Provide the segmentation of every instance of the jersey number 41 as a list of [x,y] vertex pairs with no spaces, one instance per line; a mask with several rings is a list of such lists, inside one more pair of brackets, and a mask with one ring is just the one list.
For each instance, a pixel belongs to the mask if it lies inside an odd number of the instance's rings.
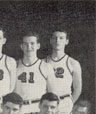
[[32,72],[29,73],[30,77],[28,80],[27,78],[27,74],[28,73],[24,72],[18,76],[18,80],[21,80],[22,83],[27,83],[27,79],[28,81],[30,83],[34,83],[34,78],[33,80],[34,76],[34,73]]

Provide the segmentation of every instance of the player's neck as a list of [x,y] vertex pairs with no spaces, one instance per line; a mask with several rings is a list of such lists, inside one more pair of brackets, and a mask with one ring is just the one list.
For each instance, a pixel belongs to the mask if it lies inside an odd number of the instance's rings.
[[29,57],[24,56],[23,59],[24,64],[30,65],[31,64],[32,64],[38,59],[37,56]]
[[53,51],[53,52],[51,57],[58,60],[58,59],[62,58],[65,54],[65,52],[63,51]]

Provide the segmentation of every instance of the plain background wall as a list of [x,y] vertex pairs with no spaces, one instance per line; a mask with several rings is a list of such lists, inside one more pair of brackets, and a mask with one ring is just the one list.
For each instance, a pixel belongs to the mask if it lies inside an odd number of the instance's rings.
[[42,58],[46,57],[47,54],[50,54],[51,50],[49,44],[49,39],[51,36],[51,32],[55,29],[62,29],[60,28],[67,30],[70,41],[69,45],[66,48],[66,52],[71,56],[79,61],[81,65],[83,73],[82,75],[83,79],[83,88],[81,97],[89,99],[92,103],[94,106],[95,100],[95,50],[95,1],[92,2],[86,1],[87,2],[81,1],[74,2],[70,1],[56,1],[52,2],[44,1],[16,1],[18,2],[12,1],[0,1],[0,26],[4,29],[6,33],[5,35],[7,38],[7,43],[4,47],[4,48],[3,52],[10,56],[15,57],[13,58],[17,59],[21,56],[21,52],[19,46],[19,42],[21,38],[23,32],[28,30],[32,30],[36,31],[40,34],[41,42],[42,45],[40,50],[38,52],[38,57]]

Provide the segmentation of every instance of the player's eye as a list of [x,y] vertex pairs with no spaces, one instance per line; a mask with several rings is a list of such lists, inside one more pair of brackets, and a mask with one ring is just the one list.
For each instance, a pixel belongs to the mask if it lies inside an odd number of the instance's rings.
[[60,39],[63,39],[63,37],[60,37]]
[[19,109],[14,108],[13,111],[15,112]]
[[31,41],[31,45],[34,45],[33,41],[32,43]]
[[44,105],[44,108],[48,108],[48,106],[46,105]]
[[8,110],[11,109],[7,106],[4,107]]
[[55,109],[55,106],[51,106],[51,109]]

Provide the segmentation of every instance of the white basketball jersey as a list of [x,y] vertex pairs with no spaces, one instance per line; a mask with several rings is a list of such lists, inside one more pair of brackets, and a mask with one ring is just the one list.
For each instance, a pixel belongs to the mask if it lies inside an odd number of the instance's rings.
[[7,64],[8,56],[4,55],[0,58],[0,95],[3,95],[1,96],[8,94],[10,89],[10,75],[9,70],[7,66]]
[[[56,61],[54,60],[50,57],[47,58],[47,62],[51,64],[53,66],[55,74],[55,77],[50,76],[49,78],[48,76],[48,91],[51,92],[52,92],[60,96],[62,95],[71,94],[72,79],[72,67],[71,67],[68,62],[69,58],[69,57],[70,56],[67,55],[63,56],[60,60]],[[70,67],[69,69],[69,65]]]
[[17,74],[17,81],[16,85],[15,92],[22,96],[22,97],[24,100],[28,100],[32,99],[30,100],[34,99],[32,100],[39,98],[41,98],[42,95],[45,94],[46,90],[46,79],[42,72],[40,66],[41,68],[42,61],[38,59],[35,63],[29,66],[24,65],[22,60],[21,59],[18,63]]

